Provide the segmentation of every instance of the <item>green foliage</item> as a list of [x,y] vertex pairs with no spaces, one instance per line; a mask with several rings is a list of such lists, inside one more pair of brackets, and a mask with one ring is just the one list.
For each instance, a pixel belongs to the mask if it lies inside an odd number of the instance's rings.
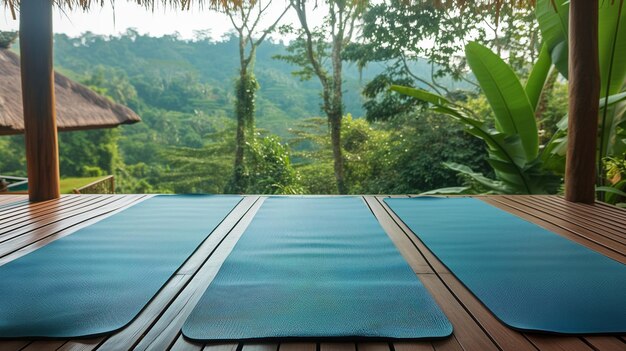
[[268,136],[264,137],[257,137],[253,141],[248,143],[250,159],[249,166],[249,185],[245,192],[256,194],[301,194],[304,190],[300,183],[300,178],[297,172],[291,163],[289,150],[287,145],[281,143],[279,138],[275,136]]
[[531,161],[537,157],[538,147],[538,139],[537,128],[534,116],[534,110],[518,78],[506,63],[485,46],[473,42],[466,45],[466,56],[468,63],[477,79],[494,113],[496,129],[506,135],[517,135],[524,150],[526,161]]
[[385,70],[368,82],[364,90],[366,117],[370,120],[386,120],[415,109],[415,99],[407,99],[397,94],[389,94],[389,88],[392,84],[425,89],[440,94],[446,94],[456,89],[469,89],[474,85],[467,73],[467,61],[463,55],[464,43],[470,40],[477,40],[500,53],[505,51],[508,55],[508,63],[517,71],[525,73],[538,51],[538,29],[531,10],[515,8],[506,2],[502,2],[497,13],[483,10],[481,2],[465,2],[465,7],[461,14],[457,8],[436,6],[431,2],[409,2],[401,0],[388,0],[371,5],[363,17],[362,42],[347,47],[345,57],[361,68],[378,65],[384,62]]
[[[219,41],[208,40],[201,34],[193,40],[183,40],[173,36],[153,37],[142,35],[131,29],[118,36],[105,36],[87,33],[75,38],[60,34],[55,35],[55,65],[72,78],[81,79],[91,76],[99,70],[104,69],[104,77],[108,78],[114,70],[123,73],[136,92],[141,108],[128,101],[130,107],[144,114],[143,107],[147,107],[193,114],[197,112],[212,116],[233,116],[234,100],[232,85],[240,67],[236,56],[238,52],[238,38],[230,33]],[[286,46],[279,42],[266,41],[257,49],[254,70],[255,78],[263,89],[258,92],[256,99],[257,114],[264,117],[256,121],[259,128],[267,129],[283,137],[287,135],[287,126],[295,119],[302,119],[319,115],[319,83],[315,81],[303,82],[289,74],[294,66],[271,57],[286,54]],[[345,67],[344,74],[346,89],[345,110],[355,115],[362,115],[361,78],[368,80],[381,69],[370,69],[361,76],[355,67]],[[106,87],[102,82],[94,85]],[[127,103],[113,96],[114,100]]]
[[255,109],[256,93],[259,88],[258,82],[253,74],[249,74],[244,77],[237,80],[236,85],[236,99],[235,105],[236,115],[243,120],[246,128],[250,131],[254,130]]
[[621,207],[626,207],[626,153],[620,157],[608,157],[603,160],[605,171],[610,184],[609,186],[597,187],[596,191],[604,193],[604,201],[611,204],[617,205]]
[[537,60],[530,74],[525,87],[525,92],[531,104],[532,111],[536,111],[541,99],[542,93],[552,66],[552,63],[549,54],[548,48],[544,43]]
[[[626,12],[624,8],[624,0],[618,1],[604,1],[599,3],[599,57],[601,81],[601,94],[598,139],[597,170],[603,176],[598,177],[598,183],[603,185],[606,181],[606,171],[603,167],[602,160],[612,156],[618,156],[626,152],[626,101],[620,100],[626,86],[626,62],[622,59],[626,54]],[[568,51],[567,45],[568,37],[568,22],[569,2],[564,0],[557,0],[555,9],[551,0],[539,0],[537,4],[537,19],[555,65],[561,74],[567,77]],[[560,129],[556,134],[558,146],[554,148],[556,153],[562,153],[566,146],[567,121],[565,116]]]
[[0,137],[0,174],[5,175],[19,177],[26,177],[26,163],[24,141],[24,137],[20,135],[18,136],[6,136]]
[[537,155],[538,136],[533,111],[529,99],[516,76],[503,61],[488,49],[475,44],[468,44],[467,50],[468,60],[490,104],[495,120],[495,129],[470,110],[441,96],[422,90],[407,87],[393,86],[393,90],[428,103],[434,106],[434,111],[450,116],[465,126],[467,132],[484,141],[489,154],[488,162],[493,168],[497,180],[490,179],[466,166],[454,163],[446,163],[447,167],[456,171],[490,192],[508,194],[532,194],[555,193],[560,182],[551,172],[544,168],[541,155]]
[[[358,194],[397,194],[418,193],[435,188],[461,185],[462,181],[456,174],[445,167],[443,162],[460,162],[473,164],[482,171],[489,173],[490,169],[486,162],[482,144],[464,133],[462,128],[454,122],[432,113],[423,113],[418,117],[408,115],[394,119],[393,122],[372,124],[363,119],[355,119],[350,116],[343,117],[344,127],[342,131],[342,138],[346,161],[346,179],[349,193]],[[302,179],[302,183],[306,193],[319,194],[336,194],[332,164],[332,154],[330,144],[327,138],[327,127],[323,118],[306,120],[291,131],[294,135],[290,142],[295,150],[293,159]]]
[[560,73],[566,78],[568,75],[568,38],[569,16],[569,1],[565,0],[537,0],[535,13],[544,42],[547,47],[550,54],[551,60]]
[[[141,123],[112,130],[61,133],[61,159],[64,175],[115,174],[118,193],[189,193],[198,192],[223,193],[231,178],[235,148],[233,112],[235,108],[232,84],[238,68],[232,57],[237,48],[237,42],[228,36],[223,42],[208,41],[205,37],[186,42],[173,36],[153,38],[130,31],[118,37],[105,37],[87,33],[76,39],[57,34],[55,40],[58,69],[117,102],[130,106],[143,118]],[[407,107],[392,112],[386,122],[369,122],[365,119],[345,117],[342,133],[347,188],[350,193],[418,193],[434,188],[463,186],[465,181],[443,163],[471,164],[475,171],[493,177],[482,142],[464,133],[461,125],[438,114],[418,110],[423,104],[414,99],[388,94],[392,98],[404,99]],[[319,113],[319,82],[301,82],[287,74],[291,67],[280,61],[271,60],[272,55],[289,54],[281,44],[268,42],[259,48],[255,72],[262,89],[255,96],[259,126],[269,130],[260,137],[248,141],[245,192],[264,193],[337,193],[327,119],[307,119]],[[2,174],[25,175],[22,137],[0,137],[0,170]],[[358,68],[345,66],[343,78],[346,110],[358,117],[362,114]],[[383,71],[380,67],[371,67],[364,70],[362,78],[365,82]],[[430,72],[430,66],[422,61],[410,66],[417,72]],[[292,136],[287,146],[275,134]],[[471,101],[490,111],[485,99]],[[377,88],[385,91],[390,82],[384,81]]]
[[0,31],[0,48],[10,48],[11,45],[16,41],[18,36],[18,32],[14,31]]
[[121,161],[118,154],[117,142],[119,134],[117,130],[92,130],[86,131],[64,132],[59,134],[59,154],[60,172],[63,177],[88,177],[99,176],[107,174],[112,174]]

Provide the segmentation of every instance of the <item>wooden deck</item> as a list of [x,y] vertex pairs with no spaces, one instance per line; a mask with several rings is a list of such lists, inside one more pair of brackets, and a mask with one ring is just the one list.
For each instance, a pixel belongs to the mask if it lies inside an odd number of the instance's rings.
[[[0,340],[0,350],[123,350],[127,349],[148,350],[208,350],[212,351],[241,350],[247,351],[258,350],[350,351],[463,350],[561,350],[565,351],[606,350],[626,350],[626,336],[559,336],[516,332],[503,325],[454,277],[398,219],[378,197],[364,196],[367,204],[421,280],[434,297],[455,328],[451,338],[437,341],[385,343],[315,343],[249,344],[245,343],[215,345],[190,343],[181,336],[180,329],[185,320],[262,203],[263,197],[247,196],[200,247],[141,313],[126,327],[113,335],[81,340]],[[58,200],[28,205],[25,195],[1,195],[0,200],[0,265],[8,262],[149,197],[148,195],[67,195]],[[479,198],[484,201],[535,223],[614,259],[626,264],[626,211],[603,204],[589,205],[571,204],[556,196],[492,196]]]

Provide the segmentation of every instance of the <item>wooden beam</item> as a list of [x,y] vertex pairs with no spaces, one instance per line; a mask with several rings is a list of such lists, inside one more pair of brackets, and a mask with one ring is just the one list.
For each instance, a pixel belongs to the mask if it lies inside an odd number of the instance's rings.
[[21,0],[20,5],[20,40],[22,93],[25,128],[25,137],[29,193],[30,201],[43,201],[60,197],[59,179],[58,143],[55,110],[53,60],[52,0]]
[[572,202],[593,203],[595,199],[596,157],[596,151],[600,86],[600,80],[598,50],[598,0],[570,0],[569,27],[569,104],[568,143],[565,182],[565,198]]

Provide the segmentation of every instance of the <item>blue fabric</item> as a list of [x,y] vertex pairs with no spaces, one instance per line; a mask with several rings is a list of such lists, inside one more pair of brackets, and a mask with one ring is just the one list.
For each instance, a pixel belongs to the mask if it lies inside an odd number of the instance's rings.
[[439,199],[435,198],[422,198],[404,199],[384,199],[389,206],[460,281],[504,323],[516,329],[571,334],[586,333],[626,333],[626,266],[603,255],[479,200],[468,198]]
[[288,338],[436,338],[450,336],[452,326],[391,241],[361,198],[350,197],[275,197],[265,201],[183,326],[183,334],[190,339],[211,341],[226,340]]
[[63,338],[102,334],[120,329],[132,320],[242,198],[233,196],[223,197],[198,195],[178,196],[154,196],[114,215],[49,244],[29,254],[0,267],[0,337],[30,337]]

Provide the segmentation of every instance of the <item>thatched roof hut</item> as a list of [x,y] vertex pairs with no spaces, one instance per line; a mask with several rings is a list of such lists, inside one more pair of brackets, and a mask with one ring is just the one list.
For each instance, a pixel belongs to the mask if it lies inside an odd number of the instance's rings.
[[[132,124],[140,121],[140,117],[129,108],[115,103],[91,90],[85,86],[73,81],[59,73],[55,72],[55,88],[57,119],[58,130],[65,131],[115,127],[121,124]],[[20,68],[20,59],[16,54],[7,49],[0,48],[0,99],[0,135],[24,133],[24,125]]]

